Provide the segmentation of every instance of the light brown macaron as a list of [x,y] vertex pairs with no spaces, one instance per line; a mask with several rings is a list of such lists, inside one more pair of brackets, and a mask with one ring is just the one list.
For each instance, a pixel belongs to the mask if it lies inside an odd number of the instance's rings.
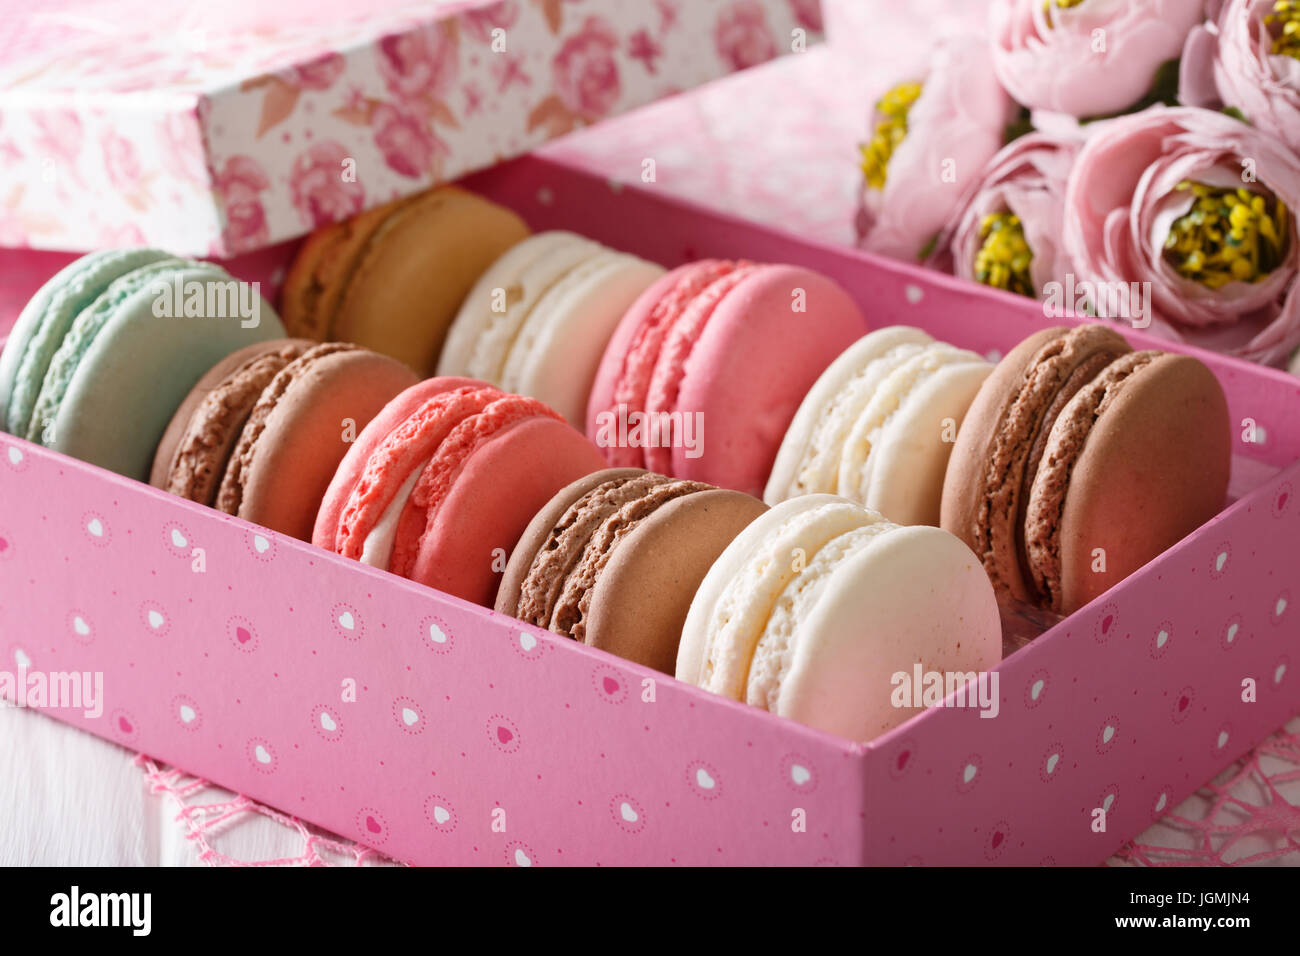
[[312,343],[299,340],[282,340],[243,350],[212,369],[176,412],[156,453],[150,482],[168,491],[300,539],[309,541],[320,501],[351,442],[387,402],[419,379],[410,369],[395,360],[347,343]]
[[282,312],[290,335],[352,342],[398,359],[426,377],[433,374],[448,331],[464,300],[479,277],[499,256],[530,233],[524,222],[511,210],[457,187],[445,186],[370,210],[352,219],[320,229],[302,245],[288,273],[282,294]]
[[606,469],[581,478],[558,493],[535,517],[511,554],[497,598],[496,610],[664,672],[673,674],[682,627],[695,592],[714,561],[747,524],[768,508],[753,496],[636,469]]
[[963,539],[979,557],[1001,596],[1070,614],[1155,557],[1218,512],[1225,500],[1231,452],[1226,400],[1212,372],[1195,358],[1154,352],[1135,353],[1113,329],[1097,324],[1044,330],[1023,341],[1002,360],[981,389],[959,432],[945,479],[940,525]]

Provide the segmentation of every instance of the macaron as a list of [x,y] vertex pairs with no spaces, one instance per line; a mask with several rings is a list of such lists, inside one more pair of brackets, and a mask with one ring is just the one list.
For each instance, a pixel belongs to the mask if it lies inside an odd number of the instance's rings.
[[811,492],[837,494],[865,504],[898,524],[938,525],[944,476],[952,446],[967,410],[993,366],[978,354],[936,341],[919,329],[897,326],[875,330],[846,349],[821,376],[805,398],[786,433],[763,496],[768,505]]
[[553,410],[536,399],[502,392],[484,382],[454,378],[433,378],[412,386],[394,398],[363,430],[344,457],[324,496],[311,540],[318,546],[491,608],[508,557],[537,511],[567,484],[604,466],[600,451]]
[[798,266],[706,260],[677,268],[650,286],[631,307],[612,336],[598,369],[587,409],[586,432],[604,451],[611,467],[637,467],[761,496],[783,437],[804,396],[831,362],[866,331],[862,313],[844,290],[828,278]]
[[811,494],[783,501],[752,522],[728,546],[707,573],[688,610],[676,663],[676,678],[848,739],[868,741],[908,719],[918,708],[894,706],[895,674],[921,671],[966,674],[990,669],[1001,660],[1001,629],[995,593],[976,556],[956,537],[932,526],[899,526],[860,504],[838,496]]
[[767,509],[760,500],[742,493],[635,469],[605,469],[586,476],[560,490],[531,520],[510,557],[496,600],[497,611],[669,674],[674,671],[681,631],[691,600],[712,563],[743,528]]
[[941,524],[972,547],[1000,594],[1066,615],[1082,607],[1213,517],[1225,504],[1231,457],[1231,437],[1225,393],[1210,370],[1194,357],[1150,351],[1135,352],[1111,327],[1092,325],[1041,330],[1015,347],[997,366],[973,401],[950,457],[943,490]]
[[440,376],[463,375],[483,380],[509,391],[542,399],[578,428],[584,427],[587,403],[600,360],[617,325],[637,297],[666,272],[663,268],[566,231],[535,234],[512,247],[483,274],[464,302],[450,330],[437,368]]
[[525,223],[512,211],[457,187],[445,186],[367,211],[351,219],[320,228],[303,243],[286,277],[281,297],[289,334],[318,341],[331,340],[353,342],[401,361],[424,376],[433,374],[448,330],[468,292],[481,275],[502,253],[529,234]]
[[300,339],[282,339],[246,347],[226,357],[203,376],[180,405],[157,448],[149,479],[156,487],[303,540],[310,540],[318,506],[352,440],[392,398],[419,380],[411,370],[395,360],[348,343],[316,343]]
[[147,481],[154,451],[174,411],[201,375],[214,363],[242,346],[284,335],[280,320],[254,287],[238,282],[217,265],[175,258],[154,249],[132,249],[94,253],[72,262],[41,288],[22,311],[0,357],[0,413],[5,431],[129,477]]

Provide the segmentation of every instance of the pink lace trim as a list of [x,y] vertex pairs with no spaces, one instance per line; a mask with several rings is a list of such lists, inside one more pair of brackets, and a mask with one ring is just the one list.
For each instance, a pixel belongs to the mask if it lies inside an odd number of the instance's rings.
[[[1194,795],[1162,818],[1136,841],[1121,849],[1111,862],[1144,866],[1197,866],[1300,865],[1300,718],[1295,718],[1245,757],[1226,768]],[[1141,842],[1158,838],[1160,842]],[[1196,815],[1183,815],[1198,810]]]
[[[195,844],[200,860],[210,866],[249,867],[285,866],[359,866],[371,861],[387,861],[386,857],[372,849],[324,832],[294,817],[257,803],[242,795],[213,802],[200,802],[204,795],[214,792],[225,795],[224,791],[205,780],[176,769],[163,767],[144,755],[137,755],[133,763],[143,770],[151,792],[168,797],[178,811],[174,819],[187,827],[187,839]],[[212,847],[209,837],[239,824],[254,815],[260,815],[296,832],[303,842],[303,850],[298,856],[252,861],[234,859]]]

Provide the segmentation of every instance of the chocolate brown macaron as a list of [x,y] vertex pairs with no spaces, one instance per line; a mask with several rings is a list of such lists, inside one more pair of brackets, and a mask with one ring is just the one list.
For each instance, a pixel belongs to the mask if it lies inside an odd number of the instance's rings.
[[156,451],[149,482],[158,488],[308,541],[321,498],[351,441],[391,398],[419,380],[411,370],[395,360],[346,343],[316,343],[299,339],[282,339],[250,346],[227,356],[200,379],[173,416]]
[[755,497],[693,481],[676,479],[637,469],[606,469],[587,476],[562,489],[534,518],[511,555],[497,596],[496,610],[669,674],[674,672],[682,627],[696,590],[714,561],[747,524],[768,508]]
[[1231,456],[1231,440],[1226,401],[1221,386],[1204,363],[1187,356],[1151,351],[1134,352],[1115,330],[1096,324],[1043,330],[1020,343],[999,364],[979,392],[959,432],[945,475],[940,525],[964,540],[978,556],[1000,594],[1066,615],[1088,603],[1215,515],[1225,503]]

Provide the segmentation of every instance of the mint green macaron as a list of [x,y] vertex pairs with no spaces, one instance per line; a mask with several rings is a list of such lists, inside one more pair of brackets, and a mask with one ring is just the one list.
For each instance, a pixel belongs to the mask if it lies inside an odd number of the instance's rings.
[[176,258],[157,250],[141,249],[94,253],[69,264],[38,291],[21,314],[0,356],[0,426],[8,432],[126,476],[147,481],[154,451],[172,414],[202,374],[227,354],[252,343],[284,337],[283,325],[269,304],[216,265]]

